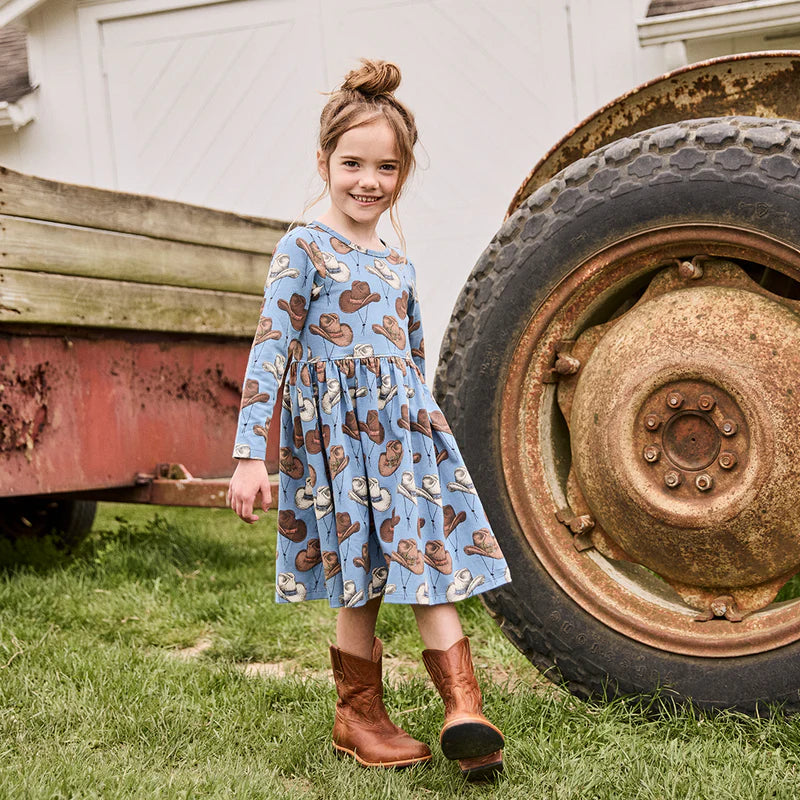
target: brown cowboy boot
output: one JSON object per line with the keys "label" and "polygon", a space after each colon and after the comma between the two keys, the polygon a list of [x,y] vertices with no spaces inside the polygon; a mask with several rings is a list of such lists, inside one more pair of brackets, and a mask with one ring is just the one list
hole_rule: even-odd
{"label": "brown cowboy boot", "polygon": [[382,663],[382,642],[376,637],[373,642],[372,659],[367,660],[331,646],[330,651],[334,677],[338,696],[333,731],[333,743],[337,752],[351,755],[362,765],[370,767],[404,767],[428,761],[432,756],[428,746],[412,737],[401,728],[393,724],[389,718],[383,702]]}
{"label": "brown cowboy boot", "polygon": [[440,735],[442,751],[447,758],[458,760],[463,773],[469,778],[481,777],[502,770],[502,750],[504,739],[502,733],[482,714],[482,697],[474,674],[468,638],[464,637],[446,650],[423,650],[423,660],[429,674],[444,702],[445,708],[445,722]]}

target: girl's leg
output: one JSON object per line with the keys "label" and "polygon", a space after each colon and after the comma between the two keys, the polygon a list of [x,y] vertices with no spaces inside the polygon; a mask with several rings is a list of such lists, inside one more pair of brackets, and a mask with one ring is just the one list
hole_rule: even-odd
{"label": "girl's leg", "polygon": [[374,635],[376,620],[381,600],[380,596],[358,608],[340,608],[337,619],[337,647],[330,647],[333,672],[338,696],[333,733],[334,746],[337,752],[352,756],[364,766],[377,767],[409,766],[427,761],[431,758],[430,749],[390,721],[383,703],[382,664],[382,644]]}
{"label": "girl's leg", "polygon": [[439,737],[445,756],[458,761],[463,775],[470,780],[481,779],[502,771],[504,738],[500,730],[483,715],[481,692],[474,674],[469,641],[463,634],[456,608],[450,603],[429,606],[413,605],[421,636],[427,648],[422,654],[425,666],[444,702],[445,710],[445,722]]}
{"label": "girl's leg", "polygon": [[340,608],[337,617],[336,640],[338,649],[365,659],[371,659],[377,617],[381,602],[383,596],[379,596],[359,607],[349,608]]}
{"label": "girl's leg", "polygon": [[426,648],[437,650],[447,650],[464,636],[456,608],[450,603],[429,606],[421,605],[412,605],[421,637]]}

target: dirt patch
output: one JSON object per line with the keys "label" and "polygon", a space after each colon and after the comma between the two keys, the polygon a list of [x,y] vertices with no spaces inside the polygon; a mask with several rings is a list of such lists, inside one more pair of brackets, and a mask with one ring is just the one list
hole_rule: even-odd
{"label": "dirt patch", "polygon": [[210,638],[206,637],[202,637],[193,645],[189,647],[170,651],[174,656],[183,660],[190,660],[197,657],[212,647],[212,642]]}

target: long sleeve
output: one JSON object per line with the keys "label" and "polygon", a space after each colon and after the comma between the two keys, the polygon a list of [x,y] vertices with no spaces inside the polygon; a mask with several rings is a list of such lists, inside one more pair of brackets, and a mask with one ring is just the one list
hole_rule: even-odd
{"label": "long sleeve", "polygon": [[303,357],[299,334],[304,325],[311,296],[314,270],[306,254],[295,242],[301,229],[297,228],[286,234],[276,246],[265,284],[264,297],[243,383],[242,397],[233,456],[237,458],[264,459],[266,452],[267,436],[278,389],[292,357]]}
{"label": "long sleeve", "polygon": [[408,305],[408,320],[409,342],[412,358],[420,371],[424,382],[425,378],[425,353],[422,322],[416,280],[416,269],[409,263],[413,277],[410,283],[411,290]]}

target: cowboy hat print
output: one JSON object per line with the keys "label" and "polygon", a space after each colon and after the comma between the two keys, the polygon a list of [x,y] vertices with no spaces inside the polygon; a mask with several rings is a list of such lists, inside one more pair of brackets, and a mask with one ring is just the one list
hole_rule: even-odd
{"label": "cowboy hat print", "polygon": [[403,455],[403,450],[402,443],[398,440],[394,439],[387,442],[386,449],[379,455],[378,464],[378,469],[380,474],[385,477],[393,474],[401,464]]}
{"label": "cowboy hat print", "polygon": [[280,447],[280,457],[279,468],[281,472],[295,479],[303,478],[304,470],[303,463],[294,454],[291,448],[287,447]]}
{"label": "cowboy hat print", "polygon": [[[366,386],[351,386],[347,388],[350,399],[352,405],[355,405],[355,401],[357,397],[362,397],[367,396],[369,392]],[[349,413],[354,413],[352,412],[346,412]]]}
{"label": "cowboy hat print", "polygon": [[387,264],[379,259],[374,259],[373,264],[365,266],[367,271],[375,275],[394,289],[399,289],[401,284],[398,274],[390,269]]}
{"label": "cowboy hat print", "polygon": [[377,402],[379,410],[385,408],[386,404],[397,394],[397,384],[392,384],[390,375],[386,374],[381,377],[381,382],[378,388]]}
{"label": "cowboy hat print", "polygon": [[417,505],[417,500],[416,496],[417,492],[417,488],[415,484],[414,476],[411,471],[404,471],[401,476],[401,480],[398,486],[398,492]]}
{"label": "cowboy hat print", "polygon": [[350,275],[350,271],[346,264],[339,262],[333,254],[321,250],[316,242],[313,241],[309,243],[302,239],[298,238],[297,243],[306,253],[317,271],[321,277],[329,277],[337,282],[343,282],[349,279]]}
{"label": "cowboy hat print", "polygon": [[353,346],[353,358],[366,358],[374,355],[374,349],[371,343],[360,343]]}
{"label": "cowboy hat print", "polygon": [[280,331],[276,330],[272,330],[273,321],[271,317],[261,316],[258,322],[253,342],[254,345],[260,344],[268,340],[273,340],[280,339],[282,335]]}
{"label": "cowboy hat print", "polygon": [[283,572],[278,574],[276,584],[276,593],[283,599],[290,602],[299,602],[305,600],[307,591],[305,584],[297,581],[295,575],[290,572]]}
{"label": "cowboy hat print", "polygon": [[429,416],[431,427],[435,430],[451,434],[452,432],[443,413],[439,410],[434,410],[430,412]]}
{"label": "cowboy hat print", "polygon": [[269,393],[259,391],[259,384],[257,380],[252,378],[246,380],[242,394],[241,407],[242,409],[259,402],[268,402],[270,398]]}
{"label": "cowboy hat print", "polygon": [[386,543],[391,543],[394,538],[394,531],[396,526],[400,521],[400,517],[395,514],[395,508],[392,506],[391,516],[381,522],[379,535],[382,541]]}
{"label": "cowboy hat print", "polygon": [[397,314],[400,319],[406,319],[409,295],[407,290],[403,290],[402,294],[395,299],[395,307]]}
{"label": "cowboy hat print", "polygon": [[359,521],[351,522],[350,514],[347,512],[335,512],[337,538],[340,544],[352,535],[360,530],[361,526]]}
{"label": "cowboy hat print", "polygon": [[411,421],[410,424],[411,430],[421,433],[428,438],[432,438],[432,431],[427,410],[423,408],[418,410],[417,417],[417,421]]}
{"label": "cowboy hat print", "polygon": [[292,411],[291,398],[291,393],[289,385],[285,383],[284,390],[282,394],[282,408],[290,412]]}
{"label": "cowboy hat print", "polygon": [[383,315],[383,325],[373,324],[372,327],[373,331],[385,337],[399,349],[404,349],[406,342],[406,336],[397,319],[390,315]]}
{"label": "cowboy hat print", "polygon": [[268,437],[268,432],[267,421],[265,421],[264,425],[256,424],[253,425],[252,429],[255,434],[262,437],[266,440]]}
{"label": "cowboy hat print", "polygon": [[370,409],[367,414],[367,418],[366,422],[362,420],[358,422],[359,430],[365,432],[370,440],[378,444],[382,444],[385,437],[385,432],[383,426],[380,422],[378,417],[378,413],[376,409]]}
{"label": "cowboy hat print", "polygon": [[429,605],[430,603],[429,590],[427,581],[423,581],[417,588],[415,595],[416,604],[421,605]]}
{"label": "cowboy hat print", "polygon": [[427,542],[425,546],[425,553],[423,557],[426,564],[443,574],[450,574],[452,571],[452,557],[450,553],[446,551],[444,544],[441,540],[433,540]]}
{"label": "cowboy hat print", "polygon": [[302,541],[306,538],[307,532],[306,523],[300,519],[296,519],[294,511],[286,509],[279,512],[278,519],[278,533],[293,542],[298,543]]}
{"label": "cowboy hat print", "polygon": [[309,324],[309,331],[314,334],[318,335],[339,346],[344,346],[348,345],[352,342],[353,338],[352,328],[345,323],[341,323],[337,313],[321,313],[319,319],[319,325]]}
{"label": "cowboy hat print", "polygon": [[380,486],[376,478],[366,478],[362,476],[356,476],[352,481],[352,489],[348,492],[348,496],[356,502],[365,506],[372,505],[376,510],[383,511],[387,510],[391,503],[391,494],[388,489]]}
{"label": "cowboy hat print", "polygon": [[321,406],[324,413],[330,415],[333,409],[333,406],[340,402],[342,394],[340,382],[332,377],[328,382],[325,390],[321,398]]}
{"label": "cowboy hat print", "polygon": [[406,569],[415,574],[419,575],[423,573],[424,569],[424,563],[422,555],[418,549],[416,542],[412,539],[401,539],[397,545],[397,549],[392,552],[391,559]]}
{"label": "cowboy hat print", "polygon": [[353,557],[353,564],[357,567],[359,567],[365,570],[368,574],[370,570],[370,565],[369,548],[367,542],[362,545],[362,552],[360,557]]}
{"label": "cowboy hat print", "polygon": [[384,566],[373,568],[368,589],[368,596],[370,600],[382,594],[392,594],[396,589],[396,584],[387,584],[388,574],[388,568]]}
{"label": "cowboy hat print", "polygon": [[306,433],[305,442],[307,451],[312,454],[321,453],[323,442],[326,449],[330,442],[330,425],[324,424],[322,430],[322,434],[320,434],[319,428],[314,428]]}
{"label": "cowboy hat print", "polygon": [[452,505],[449,504],[443,507],[444,529],[445,537],[448,537],[455,530],[457,526],[465,521],[467,517],[466,512],[462,510],[456,513]]}
{"label": "cowboy hat print", "polygon": [[423,361],[425,360],[425,352],[424,339],[421,339],[417,348],[411,348],[411,355],[414,356]]}
{"label": "cowboy hat print", "polygon": [[401,371],[403,376],[405,377],[407,373],[407,368],[405,360],[401,357],[396,355],[392,355],[389,360]]}
{"label": "cowboy hat print", "polygon": [[323,551],[322,557],[325,580],[326,581],[338,574],[341,573],[341,565],[337,553],[333,551]]}
{"label": "cowboy hat print", "polygon": [[285,311],[289,316],[292,327],[297,331],[301,331],[305,322],[308,311],[306,307],[306,300],[301,294],[293,293],[288,303],[284,298],[280,298],[277,303],[278,307]]}
{"label": "cowboy hat print", "polygon": [[320,486],[317,490],[315,498],[315,515],[318,520],[332,512],[333,506],[331,495],[331,490],[329,486]]}
{"label": "cowboy hat print", "polygon": [[354,250],[350,245],[343,241],[337,238],[332,236],[330,239],[330,244],[333,249],[340,254],[346,255]]}
{"label": "cowboy hat print", "polygon": [[300,449],[304,446],[304,442],[301,419],[298,415],[293,418],[293,442],[296,449]]}
{"label": "cowboy hat print", "polygon": [[343,291],[339,299],[339,305],[341,310],[346,313],[354,313],[362,309],[370,303],[380,301],[381,297],[377,292],[371,292],[369,284],[364,281],[354,280],[350,289]]}
{"label": "cowboy hat print", "polygon": [[328,458],[328,464],[332,478],[338,476],[347,465],[350,459],[345,453],[344,448],[342,445],[337,444],[332,446],[329,451]]}
{"label": "cowboy hat print", "polygon": [[316,411],[313,403],[310,399],[303,397],[302,390],[299,386],[297,389],[297,402],[299,410],[299,415],[302,420],[307,422],[316,418]]}
{"label": "cowboy hat print", "polygon": [[422,479],[422,485],[417,488],[417,495],[421,496],[430,502],[441,507],[442,505],[442,496],[440,487],[440,483],[438,475],[432,474],[425,474]]}
{"label": "cowboy hat print", "polygon": [[344,358],[335,360],[336,365],[347,378],[353,378],[355,374],[355,363],[353,358]]}
{"label": "cowboy hat print", "polygon": [[250,445],[241,443],[236,443],[234,447],[233,456],[235,458],[250,458],[251,449]]}
{"label": "cowboy hat print", "polygon": [[439,450],[434,442],[435,461],[438,467],[441,463],[450,457],[446,449]]}
{"label": "cowboy hat print", "polygon": [[407,430],[410,430],[410,425],[409,408],[408,404],[405,403],[401,405],[401,415],[397,422],[399,426]]}
{"label": "cowboy hat print", "polygon": [[470,569],[465,567],[460,569],[455,573],[453,582],[447,587],[446,596],[448,602],[454,602],[467,597],[479,586],[485,582],[484,574],[473,577]]}
{"label": "cowboy hat print", "polygon": [[308,541],[306,548],[298,553],[295,559],[295,565],[298,571],[304,572],[309,570],[321,563],[322,559],[320,548],[320,541],[317,537]]}
{"label": "cowboy hat print", "polygon": [[350,410],[345,413],[345,419],[341,426],[344,433],[354,439],[359,441],[360,435],[358,425],[354,411]]}
{"label": "cowboy hat print", "polygon": [[314,499],[313,484],[309,475],[306,479],[304,486],[298,488],[295,494],[295,504],[297,508],[302,510],[310,508],[314,505]]}
{"label": "cowboy hat print", "polygon": [[356,591],[356,583],[352,580],[348,579],[343,582],[343,594],[339,596],[339,602],[346,607],[355,607],[363,600],[364,594],[363,590]]}
{"label": "cowboy hat print", "polygon": [[448,482],[447,488],[453,491],[458,491],[471,494],[477,494],[476,490],[466,467],[461,466],[454,469],[454,481]]}
{"label": "cowboy hat print", "polygon": [[503,555],[494,535],[486,527],[473,532],[472,536],[473,544],[463,547],[463,553],[470,555],[479,555],[497,559],[502,559]]}
{"label": "cowboy hat print", "polygon": [[290,262],[289,254],[283,253],[275,255],[271,262],[266,281],[265,286],[269,287],[275,282],[285,277],[298,277],[300,273],[298,269],[289,266]]}

